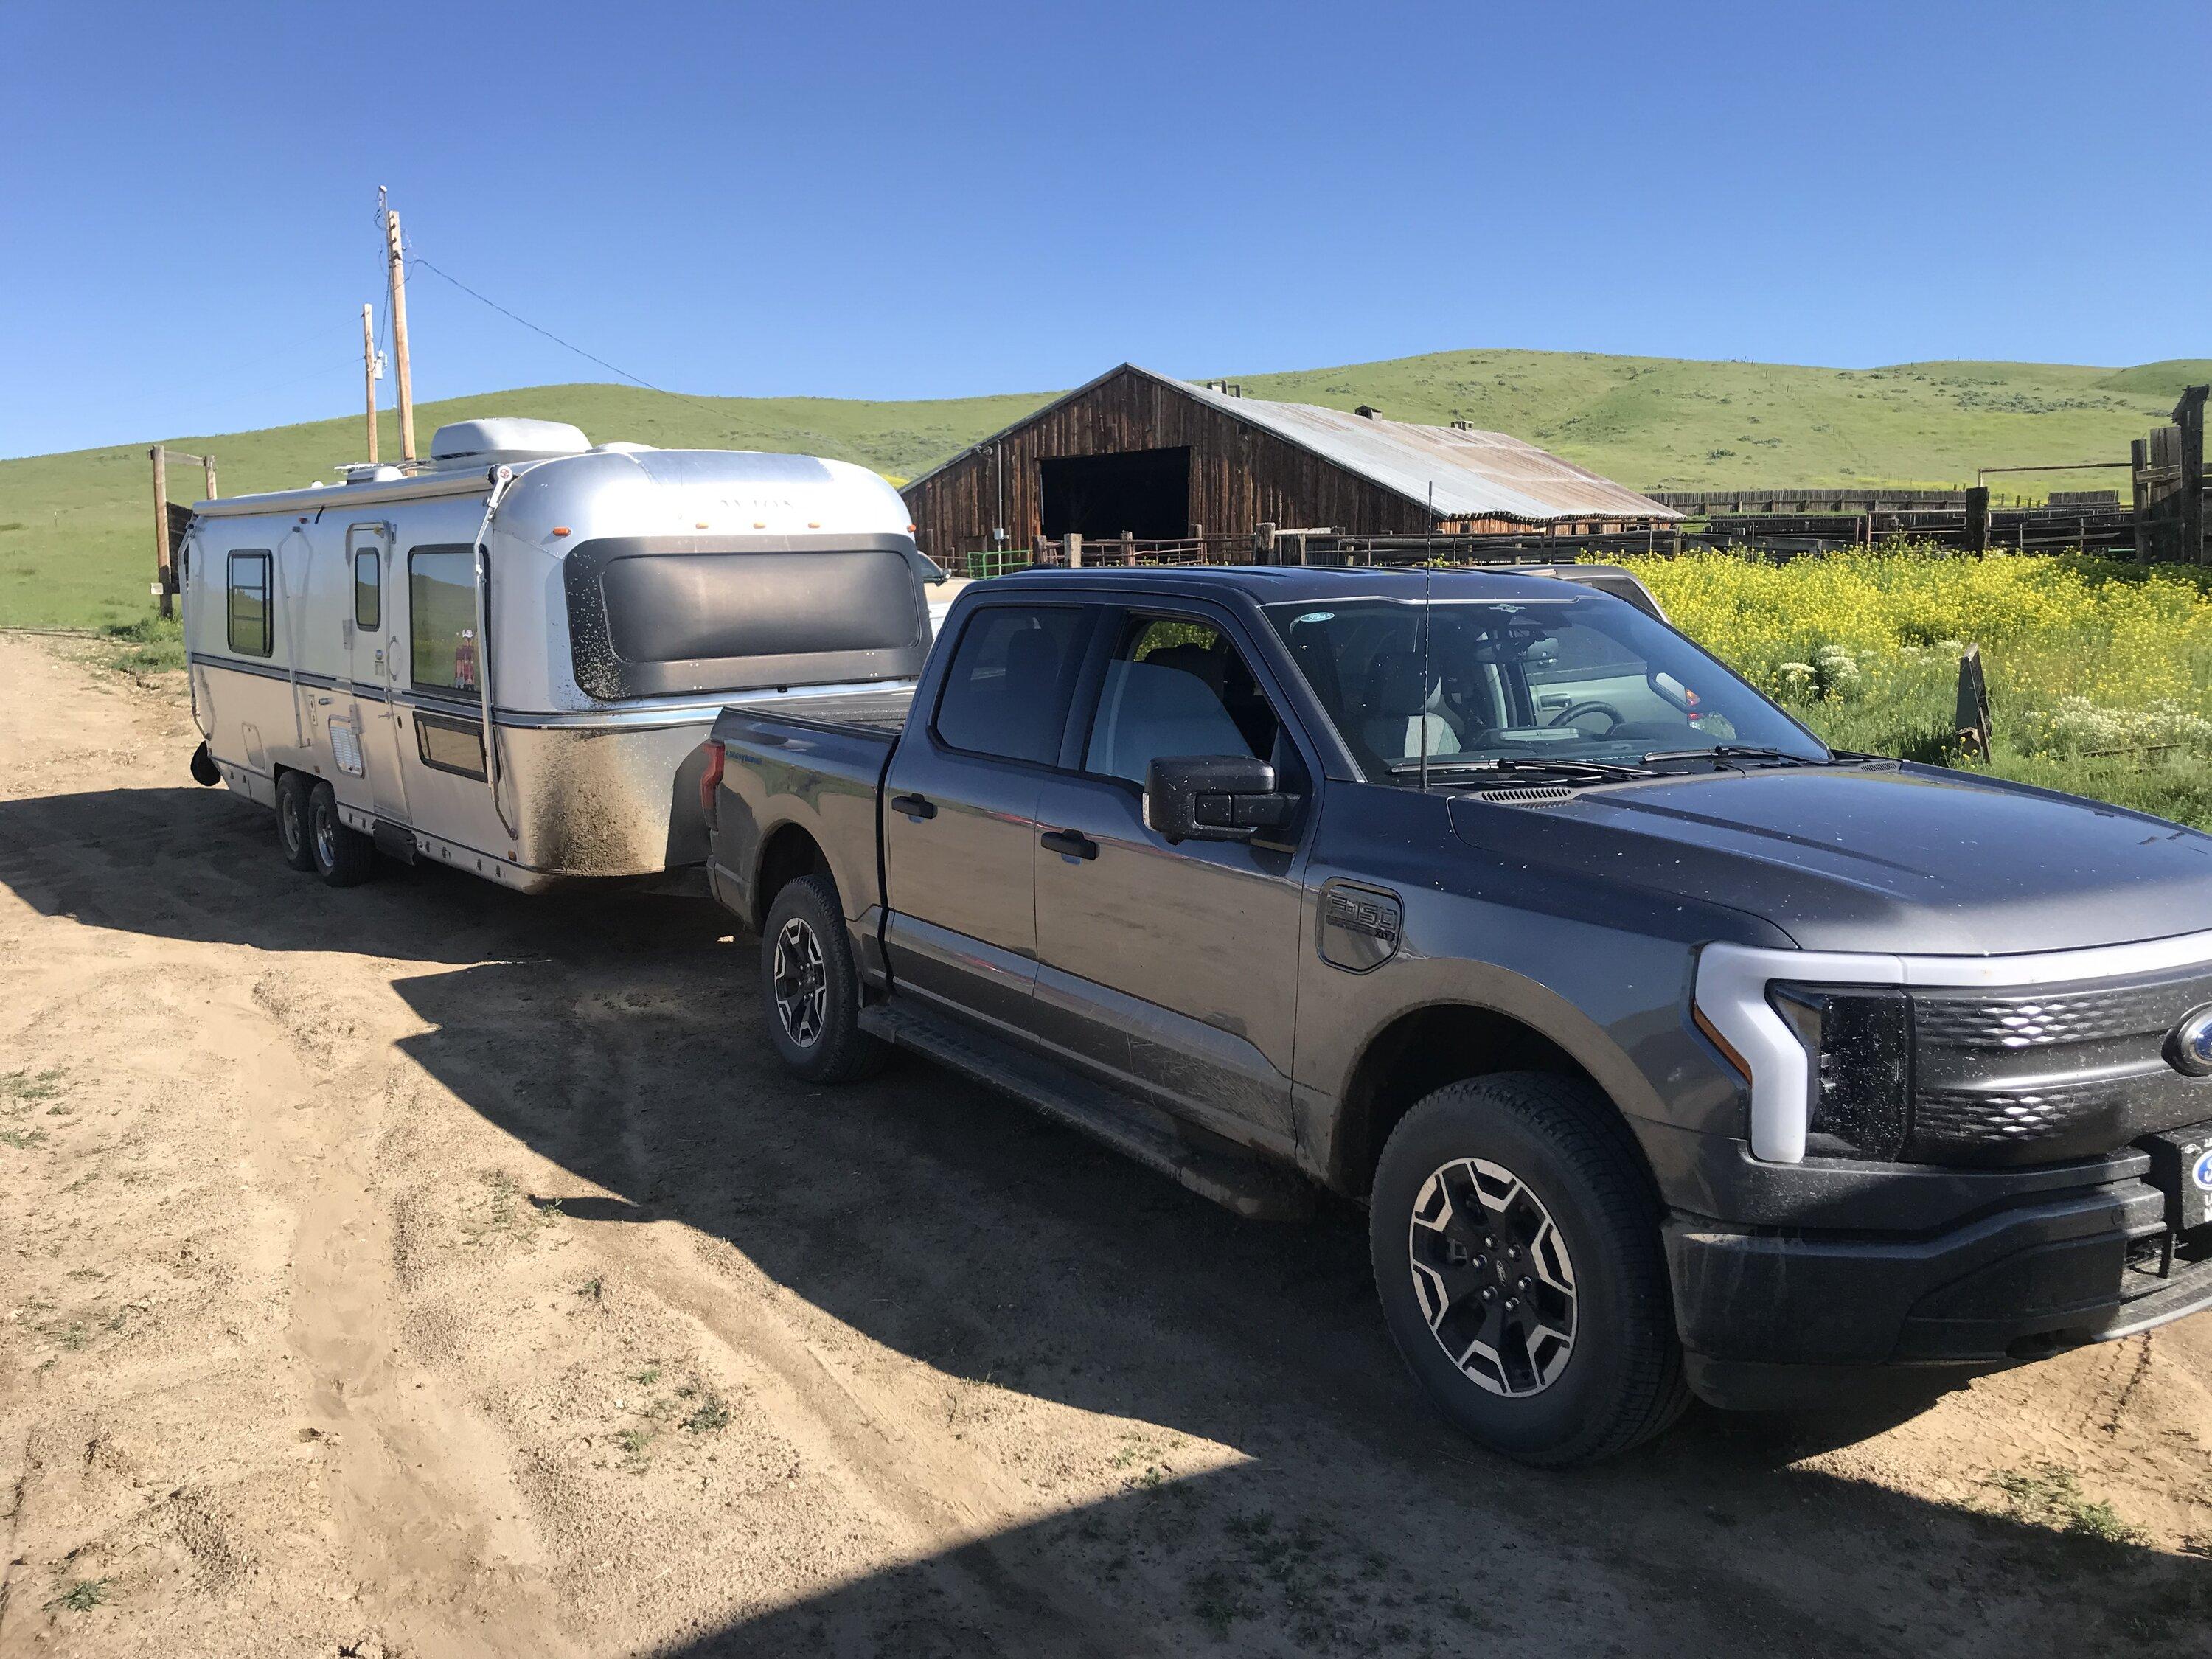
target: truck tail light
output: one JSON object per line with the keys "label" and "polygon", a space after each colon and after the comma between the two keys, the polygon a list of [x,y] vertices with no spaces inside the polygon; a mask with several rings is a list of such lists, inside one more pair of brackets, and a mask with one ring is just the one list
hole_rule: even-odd
{"label": "truck tail light", "polygon": [[1778,984],[1771,988],[1771,1004],[1805,1045],[1811,1069],[1808,1135],[1814,1150],[1844,1155],[1887,1160],[1899,1157],[1911,1135],[1914,1042],[1911,999],[1901,991]]}
{"label": "truck tail light", "polygon": [[720,740],[710,738],[705,743],[706,762],[700,778],[700,799],[702,816],[710,826],[716,822],[716,796],[724,775],[726,761],[725,745]]}

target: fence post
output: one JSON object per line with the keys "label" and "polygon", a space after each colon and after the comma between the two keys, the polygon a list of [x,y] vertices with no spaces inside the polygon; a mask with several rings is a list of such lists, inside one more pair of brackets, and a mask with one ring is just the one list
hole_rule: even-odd
{"label": "fence post", "polygon": [[2180,428],[2179,462],[2180,556],[2190,562],[2201,563],[2205,561],[2204,474],[2204,429],[2206,402],[2212,388],[2200,385],[2186,387],[2173,412],[2174,423]]}
{"label": "fence post", "polygon": [[1133,567],[1137,562],[1133,543],[1133,532],[1125,528],[1121,534],[1121,563],[1125,568]]}
{"label": "fence post", "polygon": [[1990,528],[1990,493],[1988,487],[1977,485],[1966,491],[1964,545],[1966,551],[1985,552],[1989,550]]}
{"label": "fence post", "polygon": [[1271,521],[1262,521],[1255,526],[1252,538],[1252,562],[1258,566],[1273,563],[1273,549],[1276,526]]}
{"label": "fence post", "polygon": [[1067,532],[1066,542],[1067,568],[1082,568],[1083,540],[1080,533],[1072,530]]}

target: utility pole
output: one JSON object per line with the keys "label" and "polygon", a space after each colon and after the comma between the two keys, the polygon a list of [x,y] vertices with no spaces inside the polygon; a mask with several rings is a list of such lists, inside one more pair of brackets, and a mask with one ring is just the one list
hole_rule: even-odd
{"label": "utility pole", "polygon": [[373,322],[373,307],[364,302],[362,313],[363,338],[367,441],[366,459],[373,464],[378,460],[378,439],[376,391],[377,367]]}
{"label": "utility pole", "polygon": [[166,481],[166,458],[164,447],[157,444],[149,449],[153,474],[154,514],[156,543],[155,587],[160,617],[166,619],[173,616],[172,561]]}
{"label": "utility pole", "polygon": [[398,404],[403,462],[412,462],[416,459],[406,307],[404,265],[400,218],[397,210],[387,210],[386,215]]}

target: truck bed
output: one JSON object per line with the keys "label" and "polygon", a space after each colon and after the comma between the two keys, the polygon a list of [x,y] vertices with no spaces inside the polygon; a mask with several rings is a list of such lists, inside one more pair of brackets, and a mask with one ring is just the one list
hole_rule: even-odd
{"label": "truck bed", "polygon": [[710,886],[725,906],[757,922],[751,888],[771,834],[786,826],[802,832],[826,856],[850,920],[858,920],[880,903],[878,851],[880,784],[913,702],[914,685],[902,684],[810,696],[775,696],[726,704],[713,729],[712,738],[723,745],[726,767],[708,872]]}
{"label": "truck bed", "polygon": [[793,722],[813,728],[896,734],[903,726],[915,688],[910,683],[893,687],[765,699],[754,702],[737,699],[726,707],[726,713],[747,719]]}

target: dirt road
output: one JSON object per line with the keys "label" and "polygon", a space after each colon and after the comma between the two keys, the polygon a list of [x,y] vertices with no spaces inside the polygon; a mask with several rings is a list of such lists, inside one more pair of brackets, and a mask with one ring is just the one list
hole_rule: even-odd
{"label": "dirt road", "polygon": [[187,1655],[1899,1653],[2201,1652],[2212,1591],[2212,1318],[1984,1382],[1920,1413],[1876,1402],[1851,1424],[1692,1417],[1662,1445],[1600,1471],[1538,1475],[1480,1453],[1431,1421],[1385,1343],[1353,1218],[1291,1231],[1247,1225],[980,1091],[914,1064],[843,1092],[794,1085],[775,1069],[753,1009],[751,949],[708,906],[618,893],[526,899],[432,869],[335,892],[281,866],[265,812],[185,777],[191,731],[179,687],[142,688],[73,660],[66,644],[0,639],[0,1653]]}

